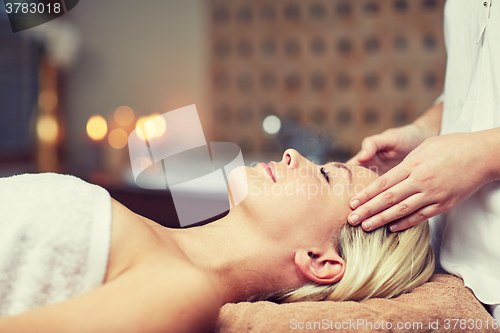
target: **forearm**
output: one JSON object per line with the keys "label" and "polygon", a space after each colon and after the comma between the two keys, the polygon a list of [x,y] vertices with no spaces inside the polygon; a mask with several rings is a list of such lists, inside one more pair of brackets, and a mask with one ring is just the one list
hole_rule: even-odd
{"label": "forearm", "polygon": [[441,124],[443,108],[443,101],[438,104],[433,106],[428,109],[419,117],[412,124],[419,126],[422,130],[426,138],[439,135]]}
{"label": "forearm", "polygon": [[481,166],[486,178],[486,182],[488,182],[500,180],[500,128],[496,128],[470,133],[476,140],[477,149],[481,152],[481,159],[475,163],[481,163]]}

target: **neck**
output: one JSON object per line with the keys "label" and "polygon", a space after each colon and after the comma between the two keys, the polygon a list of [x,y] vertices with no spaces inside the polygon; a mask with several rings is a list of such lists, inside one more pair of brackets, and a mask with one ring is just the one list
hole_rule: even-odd
{"label": "neck", "polygon": [[299,287],[304,281],[304,276],[295,268],[294,259],[294,252],[261,237],[252,225],[230,214],[223,218],[203,226],[184,229],[167,229],[173,237],[190,262],[205,273],[212,281],[224,303],[243,301],[254,295],[265,293],[288,287]]}

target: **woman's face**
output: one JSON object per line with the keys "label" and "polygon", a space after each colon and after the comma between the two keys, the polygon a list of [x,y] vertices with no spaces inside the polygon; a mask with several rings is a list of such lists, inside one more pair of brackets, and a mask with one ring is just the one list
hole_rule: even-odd
{"label": "woman's face", "polygon": [[244,200],[231,210],[242,214],[258,225],[260,230],[267,236],[277,241],[298,237],[299,242],[311,241],[316,243],[328,241],[333,232],[347,222],[347,216],[351,211],[348,204],[354,194],[364,191],[365,187],[378,177],[374,171],[361,167],[334,162],[323,165],[317,165],[311,162],[292,149],[288,149],[284,152],[282,160],[278,162],[260,163],[254,167],[245,169],[247,181],[248,193]]}

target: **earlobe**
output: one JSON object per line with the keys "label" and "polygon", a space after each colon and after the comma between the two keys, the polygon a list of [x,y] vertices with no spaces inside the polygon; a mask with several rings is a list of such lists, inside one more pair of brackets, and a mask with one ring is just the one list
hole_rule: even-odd
{"label": "earlobe", "polygon": [[332,284],[341,280],[345,271],[345,262],[334,249],[330,249],[325,252],[319,252],[300,250],[295,253],[295,264],[305,277],[306,277],[310,280],[320,284]]}

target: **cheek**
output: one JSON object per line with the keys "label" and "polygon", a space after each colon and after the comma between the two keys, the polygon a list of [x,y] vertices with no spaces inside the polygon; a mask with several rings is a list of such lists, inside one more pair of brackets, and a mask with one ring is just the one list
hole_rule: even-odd
{"label": "cheek", "polygon": [[260,218],[274,221],[281,220],[285,221],[288,225],[292,225],[296,223],[303,223],[307,220],[312,220],[324,215],[329,208],[328,203],[332,203],[326,195],[317,184],[311,183],[290,182],[286,183],[271,184],[254,182],[255,184],[250,183],[249,192],[247,198],[248,206],[251,207]]}

